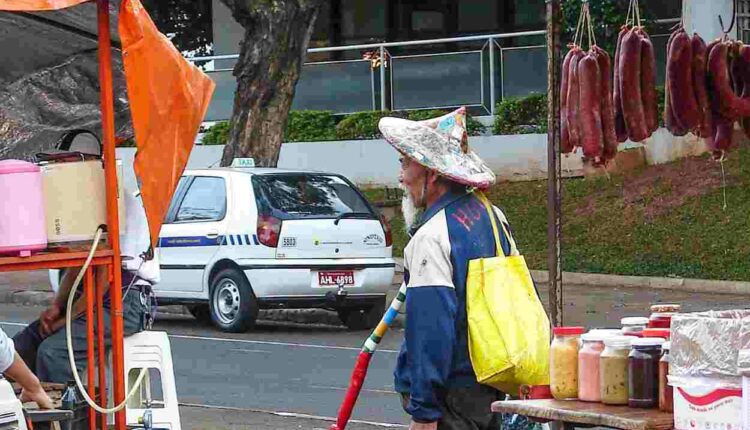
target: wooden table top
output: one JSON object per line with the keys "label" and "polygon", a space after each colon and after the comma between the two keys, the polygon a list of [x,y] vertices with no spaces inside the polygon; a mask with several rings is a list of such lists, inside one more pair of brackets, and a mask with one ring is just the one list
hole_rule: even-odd
{"label": "wooden table top", "polygon": [[500,413],[514,413],[530,417],[548,420],[615,428],[626,430],[668,430],[673,428],[673,414],[662,412],[657,409],[637,409],[624,406],[611,406],[598,403],[593,403],[574,401],[562,401],[547,399],[541,400],[529,400],[497,401],[492,404],[492,411]]}

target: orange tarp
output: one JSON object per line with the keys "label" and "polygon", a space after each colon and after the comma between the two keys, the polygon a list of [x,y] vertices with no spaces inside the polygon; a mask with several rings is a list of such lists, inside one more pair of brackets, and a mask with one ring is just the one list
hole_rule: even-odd
{"label": "orange tarp", "polygon": [[13,11],[38,11],[57,10],[77,5],[90,0],[0,0],[0,10]]}
{"label": "orange tarp", "polygon": [[[184,170],[196,136],[209,104],[215,85],[209,77],[185,59],[165,36],[160,33],[139,0],[122,0],[118,23],[123,55],[126,82],[137,149],[134,165],[150,229],[152,245],[156,245],[161,225],[180,177]],[[21,11],[39,11],[65,8],[82,3],[87,0],[0,0],[0,10]]]}
{"label": "orange tarp", "polygon": [[122,44],[125,74],[137,148],[134,169],[140,181],[140,189],[151,233],[152,245],[156,246],[162,222],[168,210],[171,198],[187,163],[194,141],[209,104],[215,85],[210,78],[183,57],[166,37],[159,32],[139,0],[123,0],[119,17],[119,31]]}

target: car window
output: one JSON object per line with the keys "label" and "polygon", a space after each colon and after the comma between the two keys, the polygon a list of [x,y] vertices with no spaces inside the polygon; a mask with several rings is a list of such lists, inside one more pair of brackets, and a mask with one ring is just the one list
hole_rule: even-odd
{"label": "car window", "polygon": [[372,214],[372,210],[357,190],[341,178],[336,176],[305,174],[275,174],[271,175],[259,175],[253,176],[253,185],[259,207],[265,212],[272,211],[280,213],[286,218],[327,217],[334,217],[351,212]]}
{"label": "car window", "polygon": [[226,210],[226,195],[225,182],[223,178],[211,177],[195,177],[180,205],[180,207],[175,218],[175,222],[198,221],[217,221],[224,218]]}

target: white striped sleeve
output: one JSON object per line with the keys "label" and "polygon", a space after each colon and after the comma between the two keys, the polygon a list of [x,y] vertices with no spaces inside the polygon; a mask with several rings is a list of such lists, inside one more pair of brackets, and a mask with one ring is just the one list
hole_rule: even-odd
{"label": "white striped sleeve", "polygon": [[5,332],[0,328],[0,372],[5,372],[12,364],[14,360],[15,356],[15,352],[13,340],[7,336]]}

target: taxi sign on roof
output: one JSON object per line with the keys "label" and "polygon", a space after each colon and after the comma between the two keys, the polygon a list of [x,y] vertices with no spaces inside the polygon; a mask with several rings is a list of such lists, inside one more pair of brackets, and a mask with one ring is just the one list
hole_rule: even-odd
{"label": "taxi sign on roof", "polygon": [[254,168],[255,166],[254,158],[235,158],[232,162],[231,167],[244,168]]}

